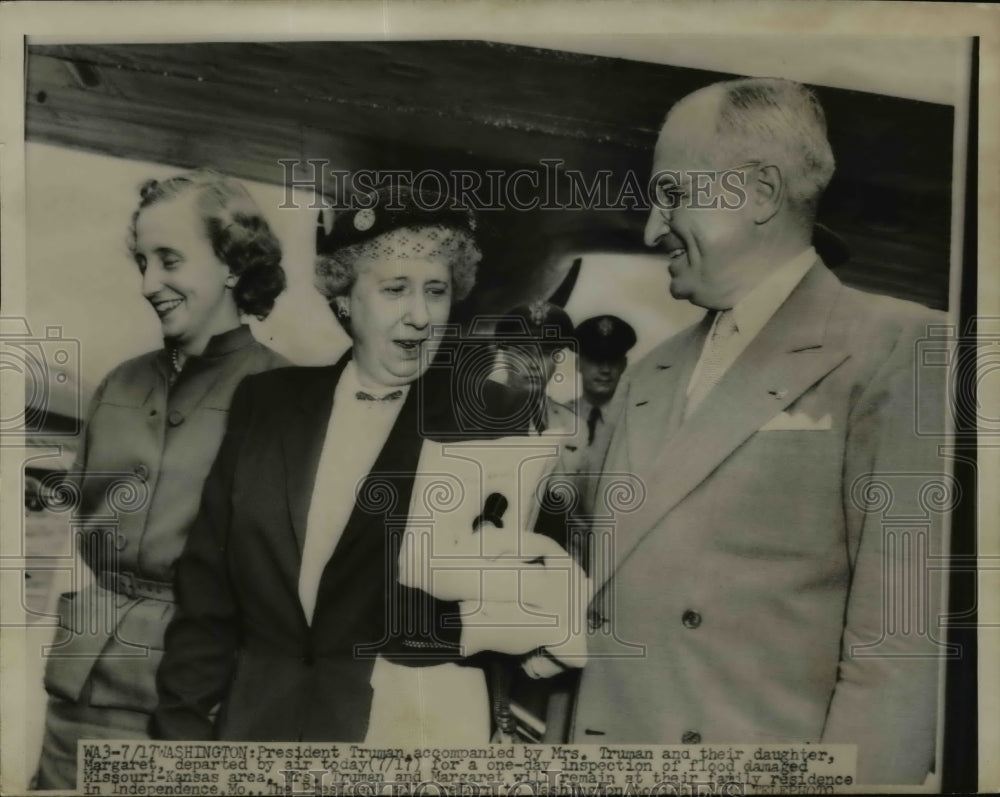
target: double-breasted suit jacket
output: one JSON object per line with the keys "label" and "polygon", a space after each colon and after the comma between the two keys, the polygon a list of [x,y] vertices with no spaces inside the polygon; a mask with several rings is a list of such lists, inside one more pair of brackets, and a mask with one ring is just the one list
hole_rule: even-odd
{"label": "double-breasted suit jacket", "polygon": [[609,533],[592,541],[590,574],[599,588],[591,608],[590,660],[583,674],[573,735],[577,743],[856,742],[861,782],[922,782],[933,760],[938,664],[937,600],[941,582],[930,580],[921,556],[941,553],[941,509],[926,500],[925,487],[940,489],[945,479],[936,448],[939,438],[918,435],[916,419],[942,419],[943,368],[917,369],[917,342],[940,317],[923,307],[847,288],[818,261],[690,417],[684,420],[686,388],[708,331],[708,319],[662,344],[636,366],[628,383],[597,496],[616,496],[614,480],[624,474],[634,479],[635,500],[615,511],[604,507]]}
{"label": "double-breasted suit jacket", "polygon": [[[159,674],[160,702],[153,724],[157,736],[179,739],[202,739],[363,741],[367,730],[372,697],[370,679],[376,655],[413,666],[460,660],[458,605],[398,584],[398,551],[424,437],[447,431],[455,439],[511,433],[502,423],[490,424],[492,431],[463,434],[463,421],[454,410],[448,378],[430,373],[411,386],[388,437],[358,493],[352,513],[321,578],[311,625],[305,617],[297,587],[312,491],[324,489],[315,480],[338,380],[350,354],[333,367],[280,369],[245,381],[235,395],[225,440],[205,486],[202,507],[177,568],[178,615],[168,630],[166,652]],[[507,393],[501,385],[487,385],[481,410],[504,403]],[[213,721],[211,711],[220,702],[219,716]],[[501,407],[496,418],[513,417]]]}

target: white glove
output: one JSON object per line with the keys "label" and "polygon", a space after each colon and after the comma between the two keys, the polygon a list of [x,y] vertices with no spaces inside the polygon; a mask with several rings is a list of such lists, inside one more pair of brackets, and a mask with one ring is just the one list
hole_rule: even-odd
{"label": "white glove", "polygon": [[536,653],[529,656],[522,662],[521,668],[530,678],[538,680],[552,677],[565,671],[570,668],[558,660],[552,657],[547,656],[542,653]]}
{"label": "white glove", "polygon": [[481,600],[462,600],[460,604],[463,621],[462,643],[468,656],[485,649],[519,656],[543,648],[548,652],[531,657],[529,674],[550,677],[566,667],[582,667],[586,662],[586,613],[590,598],[590,583],[574,560],[550,538],[528,534],[518,557],[494,559],[505,566],[503,570],[484,569],[481,574]]}

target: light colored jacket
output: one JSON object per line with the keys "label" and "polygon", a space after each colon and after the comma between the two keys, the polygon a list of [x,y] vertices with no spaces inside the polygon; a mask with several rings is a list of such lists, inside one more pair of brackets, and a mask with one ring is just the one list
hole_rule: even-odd
{"label": "light colored jacket", "polygon": [[[287,364],[284,358],[254,340],[248,327],[244,326],[212,338],[203,356],[190,358],[173,388],[168,391],[171,364],[166,351],[151,352],[121,364],[102,381],[93,400],[75,470],[79,473],[79,507],[71,522],[80,535],[80,552],[95,574],[94,584],[60,596],[59,622],[45,675],[46,688],[51,694],[76,702],[88,684],[90,705],[152,712],[156,704],[155,673],[162,654],[164,632],[174,610],[171,586],[176,562],[199,505],[204,482],[222,440],[232,395],[244,376]],[[133,578],[162,585],[162,599],[128,595],[127,583]],[[112,573],[126,588],[115,592],[101,586]]]}
{"label": "light colored jacket", "polygon": [[936,449],[941,437],[917,434],[918,420],[943,423],[944,367],[917,368],[919,339],[942,317],[922,307],[846,288],[818,262],[688,420],[682,424],[686,387],[708,330],[705,320],[654,349],[632,372],[597,493],[612,531],[592,541],[590,574],[600,588],[591,608],[590,661],[583,674],[574,727],[576,743],[857,743],[860,783],[921,783],[933,761],[938,667],[943,632],[936,625],[941,578],[933,578],[926,557],[940,555],[943,508],[929,496],[951,487]]}

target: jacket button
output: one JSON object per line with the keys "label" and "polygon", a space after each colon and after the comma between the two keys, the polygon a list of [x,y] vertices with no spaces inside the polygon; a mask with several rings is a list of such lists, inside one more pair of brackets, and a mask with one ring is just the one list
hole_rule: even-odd
{"label": "jacket button", "polygon": [[168,415],[167,419],[170,426],[174,427],[178,426],[184,422],[185,416],[178,410],[171,410]]}
{"label": "jacket button", "polygon": [[700,744],[702,739],[701,734],[696,731],[687,731],[683,733],[681,741],[685,744]]}
{"label": "jacket button", "polygon": [[588,626],[591,631],[596,631],[602,629],[607,623],[609,626],[609,621],[601,614],[597,611],[592,609],[588,613]]}
{"label": "jacket button", "polygon": [[149,475],[149,471],[148,467],[144,464],[140,463],[134,467],[134,473],[140,480],[144,482],[148,479]]}
{"label": "jacket button", "polygon": [[698,612],[691,610],[686,610],[682,616],[682,624],[689,629],[696,629],[702,624],[702,617]]}

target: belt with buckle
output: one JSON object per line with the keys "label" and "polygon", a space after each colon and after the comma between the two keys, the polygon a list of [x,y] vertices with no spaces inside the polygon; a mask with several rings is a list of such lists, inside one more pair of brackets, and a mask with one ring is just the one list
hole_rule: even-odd
{"label": "belt with buckle", "polygon": [[173,587],[170,583],[140,578],[129,572],[121,572],[103,571],[99,577],[99,583],[105,589],[113,591],[131,598],[145,598],[167,602],[175,602]]}

